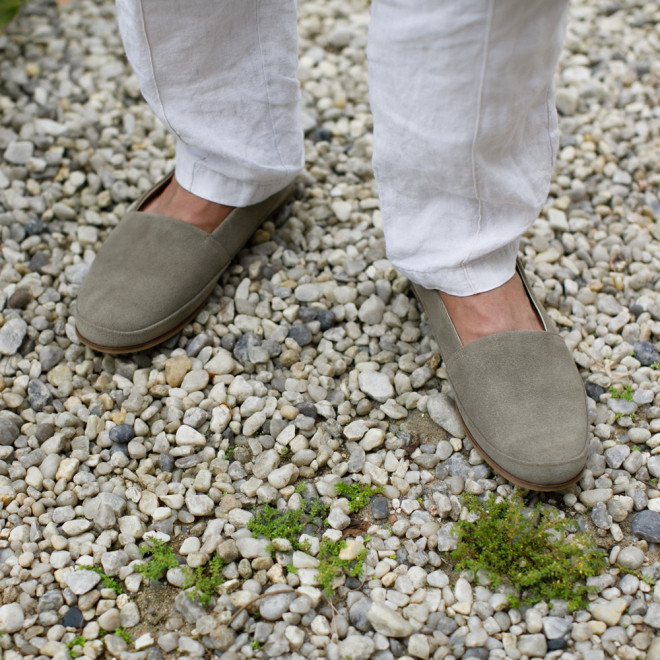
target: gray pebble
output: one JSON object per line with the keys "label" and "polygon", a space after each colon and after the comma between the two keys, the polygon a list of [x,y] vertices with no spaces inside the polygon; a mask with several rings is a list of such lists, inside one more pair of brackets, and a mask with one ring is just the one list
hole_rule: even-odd
{"label": "gray pebble", "polygon": [[646,465],[649,472],[653,477],[660,477],[660,456],[654,455],[649,458]]}
{"label": "gray pebble", "polygon": [[295,324],[291,326],[289,331],[288,336],[298,343],[299,346],[303,347],[309,345],[312,341],[312,333],[309,328],[305,325],[301,324]]}
{"label": "gray pebble", "polygon": [[22,629],[25,621],[25,616],[21,606],[17,603],[10,603],[0,606],[0,630],[6,633],[16,633]]}
{"label": "gray pebble", "polygon": [[521,653],[530,657],[544,657],[547,651],[547,644],[545,636],[541,634],[526,634],[519,637],[518,642],[518,649]]}
{"label": "gray pebble", "polygon": [[78,607],[74,606],[68,609],[64,615],[62,620],[62,624],[66,627],[81,628],[84,624],[85,621],[82,613]]}
{"label": "gray pebble", "polygon": [[9,144],[4,153],[4,157],[7,162],[18,165],[23,165],[27,163],[30,158],[32,158],[34,151],[34,143],[27,141],[14,141]]}
{"label": "gray pebble", "polygon": [[365,463],[366,454],[363,448],[358,445],[353,445],[350,451],[348,462],[348,468],[350,472],[356,473],[360,472]]}
{"label": "gray pebble", "polygon": [[213,345],[213,341],[209,335],[202,333],[192,338],[190,342],[186,346],[186,352],[188,356],[193,357],[197,356],[203,348]]}
{"label": "gray pebble", "polygon": [[385,304],[381,298],[375,295],[372,295],[362,304],[358,312],[358,316],[363,323],[370,325],[375,325],[381,322],[385,311]]}
{"label": "gray pebble", "polygon": [[349,516],[344,513],[341,509],[337,508],[332,508],[327,518],[328,524],[335,529],[343,530],[350,525],[351,520]]}
{"label": "gray pebble", "polygon": [[23,319],[19,318],[10,318],[0,329],[0,353],[6,355],[13,355],[17,352],[25,337],[27,330],[27,325]]}
{"label": "gray pebble", "polygon": [[566,619],[554,616],[547,616],[542,618],[543,628],[543,632],[548,640],[563,638],[567,635],[571,627],[571,622],[566,620]]}
{"label": "gray pebble", "polygon": [[166,472],[173,472],[174,466],[174,459],[170,454],[164,453],[159,455],[158,460],[158,466],[161,471]]}
{"label": "gray pebble", "polygon": [[118,444],[126,444],[132,440],[135,436],[134,430],[132,426],[127,424],[120,424],[110,429],[109,434],[110,440]]}
{"label": "gray pebble", "polygon": [[179,612],[188,623],[194,623],[206,614],[204,607],[194,600],[188,597],[187,592],[181,592],[176,596],[174,605],[177,612]]}
{"label": "gray pebble", "polygon": [[660,629],[660,603],[653,602],[649,606],[645,617],[644,618],[644,623],[656,629]]}
{"label": "gray pebble", "polygon": [[465,432],[459,418],[453,401],[447,395],[439,394],[429,398],[427,405],[427,411],[433,421],[447,431],[452,437],[461,438],[465,437]]}
{"label": "gray pebble", "polygon": [[595,504],[591,514],[591,518],[594,524],[598,527],[604,529],[609,529],[612,524],[612,517],[610,516],[604,503],[600,502]]}
{"label": "gray pebble", "polygon": [[44,408],[52,404],[52,396],[46,384],[39,380],[32,380],[28,385],[28,402],[33,409],[38,412],[43,411]]}
{"label": "gray pebble", "polygon": [[47,345],[42,348],[39,354],[39,358],[44,372],[48,372],[62,360],[64,356],[64,352],[58,345]]}
{"label": "gray pebble", "polygon": [[249,360],[249,351],[251,347],[258,347],[261,345],[261,341],[258,336],[253,333],[249,332],[242,335],[234,345],[233,352],[235,359],[242,363],[247,363]]}
{"label": "gray pebble", "polygon": [[630,453],[630,448],[625,445],[618,445],[605,450],[605,458],[609,467],[614,469],[618,469],[629,455]]}
{"label": "gray pebble", "polygon": [[660,543],[660,514],[653,511],[646,510],[639,513],[632,519],[632,532],[640,538],[649,542]]}
{"label": "gray pebble", "polygon": [[371,504],[372,514],[375,519],[379,520],[386,519],[389,514],[389,510],[388,501],[386,497],[380,496],[376,496],[371,500]]}
{"label": "gray pebble", "polygon": [[351,624],[357,629],[363,632],[365,632],[371,629],[371,625],[367,617],[367,613],[372,603],[369,598],[359,598],[349,609],[349,619]]}
{"label": "gray pebble", "polygon": [[284,585],[275,585],[269,588],[264,592],[267,594],[274,591],[284,591],[288,592],[265,597],[260,601],[259,610],[261,617],[267,621],[275,621],[279,620],[296,598],[296,592],[292,589],[288,588]]}
{"label": "gray pebble", "polygon": [[67,587],[75,594],[79,596],[87,593],[93,589],[100,581],[100,576],[96,573],[90,570],[76,570],[69,574],[66,579]]}
{"label": "gray pebble", "polygon": [[371,638],[359,635],[351,635],[342,640],[340,644],[340,649],[341,657],[350,658],[353,660],[368,660],[371,658],[375,648],[375,644]]}
{"label": "gray pebble", "polygon": [[20,434],[18,427],[10,420],[0,418],[0,445],[7,446],[13,444]]}
{"label": "gray pebble", "polygon": [[382,403],[395,396],[394,389],[387,375],[381,372],[373,371],[365,371],[360,373],[358,379],[360,390],[377,401]]}
{"label": "gray pebble", "polygon": [[296,287],[294,294],[297,300],[304,302],[313,302],[318,300],[321,296],[321,291],[319,286],[312,283],[301,284]]}
{"label": "gray pebble", "polygon": [[634,356],[643,366],[649,366],[655,363],[660,363],[660,352],[656,349],[654,345],[649,342],[643,341],[638,341],[633,344]]}

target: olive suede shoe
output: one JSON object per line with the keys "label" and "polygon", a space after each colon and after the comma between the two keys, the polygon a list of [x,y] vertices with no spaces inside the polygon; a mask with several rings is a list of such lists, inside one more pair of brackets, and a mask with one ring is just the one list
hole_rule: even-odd
{"label": "olive suede shoe", "polygon": [[588,428],[586,397],[582,381],[568,349],[541,305],[535,298],[519,263],[517,269],[532,304],[543,324],[546,332],[529,330],[505,332],[489,335],[466,345],[462,344],[438,292],[413,285],[414,292],[423,306],[439,347],[454,394],[459,415],[468,436],[479,453],[494,470],[518,486],[539,491],[552,491],[564,489],[580,479],[587,460]]}
{"label": "olive suede shoe", "polygon": [[293,184],[258,204],[232,210],[215,231],[209,233],[175,218],[139,210],[165,188],[174,175],[170,174],[152,188],[133,206],[104,243],[80,288],[75,313],[77,335],[83,343],[98,351],[109,353],[123,353],[139,351],[159,344],[180,331],[198,312],[212,292],[219,277],[261,224],[292,195]]}

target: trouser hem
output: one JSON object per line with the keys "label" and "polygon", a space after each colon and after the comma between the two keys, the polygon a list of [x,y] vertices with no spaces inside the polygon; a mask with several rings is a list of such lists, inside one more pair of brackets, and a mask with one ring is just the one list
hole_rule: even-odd
{"label": "trouser hem", "polygon": [[519,239],[484,257],[456,267],[442,268],[432,271],[423,272],[401,268],[396,263],[392,264],[410,280],[430,290],[439,290],[449,294],[462,297],[491,290],[507,282],[515,273],[516,258],[518,253]]}
{"label": "trouser hem", "polygon": [[177,160],[175,172],[177,181],[183,188],[204,199],[217,203],[234,207],[246,207],[260,202],[278,192],[291,183],[302,170],[302,162],[300,169],[287,172],[266,182],[262,181],[246,181],[232,178],[212,169],[204,162],[204,158],[190,152],[183,143],[177,142]]}

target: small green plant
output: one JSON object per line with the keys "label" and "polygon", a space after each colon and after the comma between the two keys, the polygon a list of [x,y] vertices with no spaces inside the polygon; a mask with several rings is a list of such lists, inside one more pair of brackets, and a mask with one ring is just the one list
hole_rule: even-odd
{"label": "small green plant", "polygon": [[101,578],[101,583],[104,588],[109,588],[113,590],[118,594],[123,593],[123,590],[119,582],[113,578],[109,576],[103,571],[101,567],[88,565],[82,565],[78,567],[78,570],[86,570],[94,572],[98,574]]}
{"label": "small green plant", "polygon": [[146,544],[140,547],[140,552],[144,558],[148,556],[147,563],[135,566],[135,570],[147,579],[156,581],[162,578],[169,568],[175,568],[179,566],[176,557],[172,548],[159,539],[151,537]]}
{"label": "small green plant", "polygon": [[122,639],[127,643],[131,643],[131,637],[129,633],[123,628],[118,628],[114,630],[114,634]]}
{"label": "small green plant", "polygon": [[288,540],[294,549],[300,549],[298,541],[304,527],[316,518],[326,519],[329,507],[317,499],[296,510],[278,510],[267,503],[261,511],[256,513],[246,526],[255,537],[264,536],[270,539],[283,538]]}
{"label": "small green plant", "polygon": [[186,575],[186,580],[183,586],[184,589],[194,588],[188,594],[191,599],[199,601],[202,605],[207,606],[211,603],[211,600],[217,589],[224,581],[222,574],[222,570],[224,566],[222,559],[215,553],[206,566],[198,566],[194,570],[186,567],[185,571]]}
{"label": "small green plant", "polygon": [[25,0],[0,0],[0,28],[1,28],[7,25],[14,19]]}
{"label": "small green plant", "polygon": [[635,412],[631,412],[629,416],[632,421],[635,421],[637,416],[637,413]]}
{"label": "small green plant", "polygon": [[622,418],[623,417],[623,413],[620,412],[615,414],[614,419],[615,422]]}
{"label": "small green plant", "polygon": [[644,582],[650,586],[655,586],[657,580],[651,575],[645,575],[641,573],[641,571],[618,565],[619,570],[623,574],[629,574],[637,577],[640,581]]}
{"label": "small green plant", "polygon": [[280,455],[283,457],[287,456],[290,450],[289,449],[287,446],[282,446],[280,449]]}
{"label": "small green plant", "polygon": [[659,369],[660,369],[660,363],[656,361],[650,365],[652,369],[656,370]]}
{"label": "small green plant", "polygon": [[633,397],[632,389],[632,385],[628,384],[623,390],[624,391],[620,391],[614,386],[610,386],[608,391],[614,399],[624,399],[628,401],[632,401]]}
{"label": "small green plant", "polygon": [[324,592],[329,598],[333,593],[332,583],[337,576],[344,574],[354,577],[359,577],[362,573],[367,552],[366,548],[362,549],[354,560],[343,560],[339,558],[339,554],[346,545],[346,540],[332,541],[328,537],[324,537],[321,542],[318,557],[320,562],[318,570],[318,580]]}
{"label": "small green plant", "polygon": [[[298,541],[303,529],[308,523],[315,522],[320,518],[323,526],[327,525],[328,506],[319,499],[308,502],[299,510],[279,510],[267,505],[250,520],[247,526],[254,536],[265,536],[270,539],[283,538],[288,540],[294,550],[310,552],[310,544],[308,540]],[[323,537],[317,557],[319,561],[317,574],[319,582],[328,596],[332,596],[332,583],[336,576],[343,574],[356,577],[362,574],[364,562],[367,552],[366,548],[362,548],[354,560],[341,560],[338,555],[346,545],[346,541],[342,540],[335,542]],[[286,566],[288,573],[297,574],[297,570],[291,563]],[[370,538],[365,537],[365,544]],[[366,491],[360,490],[360,495]]]}
{"label": "small green plant", "polygon": [[346,497],[349,501],[349,510],[354,513],[359,511],[367,505],[370,498],[382,491],[382,487],[372,488],[371,486],[355,483],[350,485],[343,482],[339,482],[335,484],[335,490],[339,496]]}
{"label": "small green plant", "polygon": [[251,646],[254,650],[259,650],[261,647],[261,642],[258,640],[256,639],[252,641]]}
{"label": "small green plant", "polygon": [[515,607],[520,601],[531,604],[542,600],[559,599],[568,601],[569,609],[574,610],[584,605],[590,590],[584,582],[585,578],[597,575],[607,567],[605,553],[595,547],[588,535],[576,532],[577,526],[574,521],[560,517],[556,510],[537,505],[531,514],[526,513],[520,493],[508,499],[498,499],[492,493],[483,501],[472,495],[465,496],[464,501],[469,511],[478,517],[474,522],[463,520],[456,523],[453,528],[458,540],[457,549],[451,554],[458,570],[467,570],[475,573],[479,570],[485,570],[494,587],[504,584],[514,587],[518,595],[509,599]]}
{"label": "small green plant", "polygon": [[297,484],[295,488],[295,493],[300,494],[304,491],[306,485],[304,481],[302,481]]}
{"label": "small green plant", "polygon": [[76,636],[70,641],[65,645],[69,651],[70,658],[77,658],[78,653],[81,649],[75,647],[83,647],[87,641],[84,636]]}

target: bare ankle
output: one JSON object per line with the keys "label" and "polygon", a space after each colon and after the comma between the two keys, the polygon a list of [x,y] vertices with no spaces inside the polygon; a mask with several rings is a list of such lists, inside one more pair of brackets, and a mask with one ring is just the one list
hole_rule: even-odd
{"label": "bare ankle", "polygon": [[175,218],[192,225],[208,233],[212,233],[234,208],[228,206],[209,201],[199,197],[181,187],[174,176],[171,181],[161,193],[147,202],[141,210],[145,212],[150,212]]}
{"label": "bare ankle", "polygon": [[465,345],[491,334],[519,330],[544,330],[543,324],[529,298],[520,278],[516,273],[511,279],[493,290],[464,297],[454,296],[443,292],[439,293],[461,341]]}

